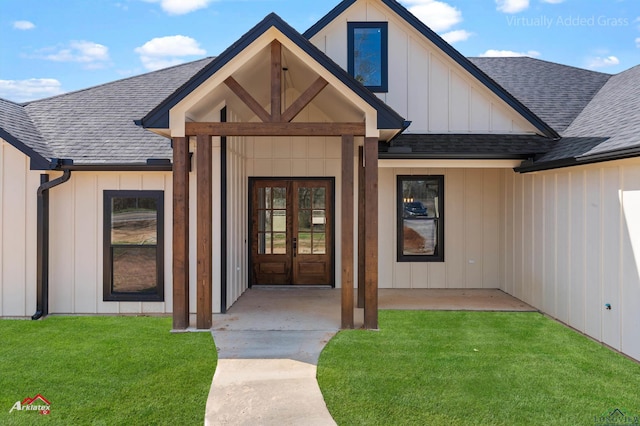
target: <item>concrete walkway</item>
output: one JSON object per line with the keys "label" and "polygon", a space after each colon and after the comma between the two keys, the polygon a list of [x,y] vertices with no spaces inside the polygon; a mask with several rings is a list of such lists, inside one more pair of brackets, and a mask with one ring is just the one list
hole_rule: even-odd
{"label": "concrete walkway", "polygon": [[[248,290],[225,315],[214,315],[213,337],[217,347],[219,359],[207,402],[205,425],[299,425],[320,426],[336,424],[328,412],[316,379],[316,367],[320,352],[340,328],[340,290],[311,288],[262,288]],[[379,309],[481,310],[528,311],[535,309],[498,290],[383,290],[379,292]],[[355,316],[356,328],[363,325],[363,311],[358,309]]]}

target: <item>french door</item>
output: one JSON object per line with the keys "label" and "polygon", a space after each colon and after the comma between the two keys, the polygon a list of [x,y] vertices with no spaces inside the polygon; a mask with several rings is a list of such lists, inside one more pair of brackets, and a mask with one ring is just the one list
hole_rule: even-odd
{"label": "french door", "polygon": [[251,285],[334,285],[333,246],[333,189],[334,185],[333,180],[323,179],[300,180],[284,179],[273,180],[253,179],[251,183],[251,275]]}

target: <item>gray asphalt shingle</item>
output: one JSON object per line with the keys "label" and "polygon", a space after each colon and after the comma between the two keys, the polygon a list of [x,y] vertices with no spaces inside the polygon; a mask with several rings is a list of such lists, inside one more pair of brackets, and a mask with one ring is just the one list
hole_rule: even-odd
{"label": "gray asphalt shingle", "polygon": [[143,163],[149,158],[172,158],[169,140],[148,131],[134,124],[133,120],[141,118],[175,91],[212,60],[211,57],[201,60],[105,84],[87,89],[33,102],[27,103],[24,108],[44,139],[47,150],[41,147],[48,157],[71,158],[76,164],[125,163]]}
{"label": "gray asphalt shingle", "polygon": [[507,57],[505,58],[468,58],[472,62],[553,128],[561,134],[565,131],[599,91],[612,76],[607,74],[577,68],[526,57]]}
{"label": "gray asphalt shingle", "polygon": [[0,98],[0,129],[4,130],[6,138],[13,138],[35,151],[45,158],[49,158],[51,153],[42,136],[28,115],[23,105],[18,104]]}

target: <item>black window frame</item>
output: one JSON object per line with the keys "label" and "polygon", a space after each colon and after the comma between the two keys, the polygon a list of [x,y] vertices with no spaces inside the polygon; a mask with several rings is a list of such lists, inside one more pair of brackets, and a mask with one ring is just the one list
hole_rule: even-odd
{"label": "black window frame", "polygon": [[[104,190],[103,195],[103,289],[103,301],[164,302],[164,191],[158,190]],[[112,198],[153,198],[157,199],[156,258],[156,292],[113,292],[113,257],[111,236],[112,208]]]}
{"label": "black window frame", "polygon": [[[397,262],[445,262],[445,256],[445,182],[444,175],[397,175],[397,182],[396,204],[397,208]],[[439,216],[435,219],[437,222],[437,250],[435,254],[431,255],[404,255],[404,207],[405,201],[403,191],[403,183],[407,181],[422,181],[424,180],[437,180],[438,184],[438,206]]]}
{"label": "black window frame", "polygon": [[380,29],[381,33],[381,84],[377,86],[371,86],[365,85],[370,91],[377,93],[384,93],[388,92],[388,68],[389,64],[388,57],[388,22],[348,22],[348,73],[355,78],[355,61],[354,52],[355,48],[354,44],[355,40],[354,32],[356,29],[367,28],[371,28]]}

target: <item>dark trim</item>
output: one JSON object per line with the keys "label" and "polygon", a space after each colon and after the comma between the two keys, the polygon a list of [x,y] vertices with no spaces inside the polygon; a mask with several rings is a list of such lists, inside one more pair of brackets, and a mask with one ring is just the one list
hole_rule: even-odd
{"label": "dark trim", "polygon": [[521,154],[511,154],[507,153],[499,154],[483,154],[461,153],[409,153],[395,153],[379,152],[379,159],[384,160],[525,160],[531,157],[531,155]]}
{"label": "dark trim", "polygon": [[[164,215],[164,191],[154,190],[103,190],[103,301],[151,301],[164,302],[164,228],[165,224]],[[112,268],[113,264],[112,253],[113,246],[111,240],[111,199],[116,197],[147,198],[155,198],[157,201],[157,221],[156,264],[156,272],[157,276],[156,289],[155,293],[121,293],[112,291]]]}
{"label": "dark trim", "polygon": [[[443,175],[397,175],[396,205],[397,209],[397,230],[396,234],[397,250],[397,262],[445,262],[445,234],[444,236],[446,211],[445,210],[445,180]],[[432,255],[413,255],[411,256],[403,254],[404,218],[403,192],[402,183],[406,181],[417,181],[427,179],[438,180],[440,218],[439,216],[436,254]]]}
{"label": "dark trim", "polygon": [[[545,135],[553,139],[559,139],[560,135],[528,108],[501,86],[433,31],[404,7],[395,0],[380,0],[388,7],[412,26],[456,62],[515,110]],[[308,39],[319,33],[322,29],[332,22],[355,2],[355,0],[344,0],[302,35]]]}
{"label": "dark trim", "polygon": [[[220,137],[221,144],[220,155],[220,174],[221,198],[220,202],[221,224],[221,237],[220,241],[221,253],[221,269],[220,273],[221,279],[221,304],[220,309],[223,314],[227,312],[227,289],[228,271],[227,262],[228,226],[227,222],[228,210],[228,202],[227,198],[228,188],[227,165],[227,137]],[[227,109],[225,106],[220,112],[220,122],[227,122]]]}
{"label": "dark trim", "polygon": [[31,318],[36,320],[48,315],[49,275],[49,190],[68,181],[71,177],[71,171],[67,170],[62,175],[50,182],[48,174],[41,174],[40,179],[41,184],[37,191],[37,229],[36,290],[36,311]]}
{"label": "dark trim", "polygon": [[38,153],[33,149],[25,144],[15,137],[0,127],[0,137],[6,141],[14,147],[30,158],[30,170],[50,170],[50,161],[45,158]]}
{"label": "dark trim", "polygon": [[163,171],[172,172],[172,164],[162,164],[132,163],[130,164],[76,164],[68,166],[63,166],[60,168],[64,170],[81,171],[111,171],[115,172],[138,171],[144,172]]}
{"label": "dark trim", "polygon": [[538,163],[523,162],[521,166],[514,168],[514,171],[523,174],[540,171],[544,171],[593,164],[626,159],[640,157],[640,147],[633,147],[609,152],[601,154],[597,154],[588,156],[568,158]]}
{"label": "dark trim", "polygon": [[370,90],[375,93],[384,93],[388,92],[388,65],[388,22],[348,22],[347,25],[348,30],[347,34],[348,44],[348,73],[355,78],[355,54],[354,56],[355,40],[354,33],[356,29],[365,28],[370,28],[379,29],[381,33],[381,65],[381,84],[378,86],[372,86],[364,85]]}
{"label": "dark trim", "polygon": [[169,110],[181,101],[190,93],[197,88],[271,28],[275,28],[323,67],[337,78],[378,112],[378,129],[392,129],[399,130],[404,128],[405,119],[382,101],[377,96],[353,79],[348,72],[338,65],[276,14],[271,13],[206,66],[187,82],[146,115],[141,121],[142,127],[152,129],[169,129]]}
{"label": "dark trim", "polygon": [[331,287],[335,289],[336,283],[335,275],[336,273],[336,239],[335,241],[336,217],[335,213],[336,207],[336,194],[335,187],[336,177],[248,177],[248,196],[249,200],[248,207],[248,236],[249,240],[247,245],[248,265],[249,270],[247,275],[249,288],[252,288],[252,275],[253,271],[252,254],[252,248],[253,228],[252,223],[253,201],[253,194],[254,182],[269,180],[273,181],[277,180],[286,182],[299,181],[329,181],[331,186],[332,194],[332,204],[330,212],[332,219],[331,239],[333,244],[331,258]]}

